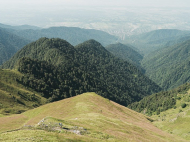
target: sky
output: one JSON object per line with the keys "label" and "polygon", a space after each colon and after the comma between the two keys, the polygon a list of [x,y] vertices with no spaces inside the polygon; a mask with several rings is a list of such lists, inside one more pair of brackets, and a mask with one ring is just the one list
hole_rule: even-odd
{"label": "sky", "polygon": [[23,8],[29,8],[42,7],[50,7],[54,8],[64,6],[129,6],[148,7],[190,7],[190,0],[0,0],[0,9],[8,9],[10,8],[14,9]]}
{"label": "sky", "polygon": [[[180,7],[178,8],[189,7],[185,9],[190,9],[190,0],[0,0],[0,23],[14,25],[21,25],[25,24],[38,26],[43,27],[53,26],[58,24],[62,22],[70,22],[69,19],[73,22],[78,18],[79,19],[84,20],[84,16],[87,20],[90,17],[92,21],[94,16],[98,17],[99,19],[106,14],[107,18],[112,18],[113,16],[107,12],[102,11],[98,11],[98,8],[105,8],[110,7],[112,15],[116,6],[120,10],[123,6],[126,10],[128,6],[129,7],[139,7],[134,11],[140,14],[141,16],[142,12],[140,8],[152,7],[150,8],[159,7],[163,7],[167,9],[167,7]],[[114,12],[118,15],[119,10]],[[190,13],[185,13],[186,16]],[[146,13],[151,13],[152,11],[148,12]],[[76,22],[81,22],[80,20]],[[118,18],[117,16],[114,17]]]}

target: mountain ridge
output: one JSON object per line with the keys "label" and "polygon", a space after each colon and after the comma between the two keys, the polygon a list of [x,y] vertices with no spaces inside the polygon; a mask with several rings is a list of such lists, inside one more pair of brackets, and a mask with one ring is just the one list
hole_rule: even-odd
{"label": "mountain ridge", "polygon": [[185,40],[186,38],[190,36],[190,31],[183,31],[175,29],[159,29],[161,30],[156,30],[146,33],[129,37],[124,40],[123,43],[127,43],[132,45],[139,49],[145,56],[154,51],[163,47],[167,46],[171,46]]}
{"label": "mountain ridge", "polygon": [[[66,97],[76,95],[79,93],[85,93],[82,91],[89,91],[94,92],[94,91],[103,96],[124,105],[128,104],[136,100],[140,100],[141,98],[154,92],[158,92],[162,89],[152,81],[142,74],[136,67],[129,63],[115,57],[102,46],[101,44],[94,40],[90,40],[78,45],[74,47],[69,44],[64,40],[58,39],[54,39],[42,38],[26,46],[12,57],[10,60],[3,64],[2,68],[9,68],[13,69],[15,64],[19,68],[19,60],[24,57],[28,57],[21,60],[22,64],[20,71],[25,74],[29,74],[29,76],[25,75],[25,79],[20,80],[27,85],[32,84],[28,87],[33,87],[37,89],[40,83],[36,82],[35,83],[36,77],[46,84],[44,87],[48,85],[54,84],[53,82],[61,82],[58,85],[53,87],[53,92],[50,90],[51,97],[56,96],[63,99],[64,95],[60,95],[60,88],[56,88],[62,86],[61,92],[64,93],[65,92]],[[59,46],[64,48],[66,50],[64,52],[57,50]],[[55,81],[52,82],[53,79],[52,74],[57,71],[57,75],[55,77]],[[55,51],[48,48],[53,45],[57,47]],[[47,68],[45,73],[41,68],[40,64],[44,65],[44,68]],[[23,80],[31,79],[29,84]],[[64,92],[64,87],[68,91]],[[40,42],[39,46],[36,45]],[[36,64],[36,68],[34,65],[31,64]],[[46,72],[49,76],[45,75]],[[66,47],[67,43],[69,47]],[[58,89],[59,91],[55,91]]]}
{"label": "mountain ridge", "polygon": [[130,47],[130,46],[122,44],[123,43],[118,43],[114,44],[111,44],[105,47],[105,48],[115,56],[124,60],[125,61],[127,61],[136,66],[140,70],[143,72],[144,72],[144,71],[141,66],[141,62],[143,58],[143,56],[135,50]]}
{"label": "mountain ridge", "polygon": [[11,30],[9,31],[21,37],[26,38],[31,41],[35,41],[42,37],[53,38],[59,38],[67,40],[70,43],[75,46],[76,45],[81,43],[87,40],[94,39],[100,42],[101,44],[106,45],[113,43],[116,41],[117,41],[117,37],[114,36],[102,31],[93,29],[85,29],[74,27],[67,27],[61,26],[63,27],[53,27],[41,29],[37,30],[39,29],[33,30],[34,29],[18,30]]}

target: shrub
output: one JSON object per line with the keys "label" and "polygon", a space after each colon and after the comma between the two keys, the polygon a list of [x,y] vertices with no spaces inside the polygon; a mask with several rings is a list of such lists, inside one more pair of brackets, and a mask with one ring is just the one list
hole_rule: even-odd
{"label": "shrub", "polygon": [[186,103],[184,103],[180,105],[182,106],[180,107],[185,108],[186,107]]}
{"label": "shrub", "polygon": [[179,97],[177,97],[178,100],[182,100],[181,99],[180,95]]}

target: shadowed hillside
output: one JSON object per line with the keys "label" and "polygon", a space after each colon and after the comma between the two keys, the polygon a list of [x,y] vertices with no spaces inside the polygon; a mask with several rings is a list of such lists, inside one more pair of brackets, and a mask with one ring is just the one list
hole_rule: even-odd
{"label": "shadowed hillside", "polygon": [[123,42],[123,43],[127,43],[132,45],[139,49],[144,55],[148,55],[150,53],[154,51],[162,48],[162,47],[174,45],[183,41],[188,40],[186,39],[190,37],[190,32],[188,31],[184,31],[173,29],[159,29],[161,30],[156,30],[146,33],[129,37],[126,38]]}
{"label": "shadowed hillside", "polygon": [[189,39],[185,41],[171,46],[165,47],[152,53],[144,58],[142,62],[143,67],[146,71],[146,75],[151,79],[156,82],[163,88],[167,90],[167,89],[171,89],[190,81],[189,79],[190,77],[190,63],[189,65],[190,58],[189,53],[190,55],[190,41]]}
{"label": "shadowed hillside", "polygon": [[143,56],[139,53],[130,47],[130,46],[119,43],[115,44],[113,44],[106,46],[106,49],[110,52],[115,56],[124,60],[125,61],[127,61],[136,66],[143,72],[144,72],[144,71],[141,66],[141,62],[143,58]]}
{"label": "shadowed hillside", "polygon": [[4,29],[0,28],[0,65],[9,59],[20,49],[25,45],[29,43],[29,41],[25,39],[13,34],[8,32]]}

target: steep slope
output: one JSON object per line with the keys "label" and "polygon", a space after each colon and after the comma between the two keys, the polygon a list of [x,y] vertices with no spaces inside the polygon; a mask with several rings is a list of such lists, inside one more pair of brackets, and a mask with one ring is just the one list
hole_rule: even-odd
{"label": "steep slope", "polygon": [[158,83],[158,85],[159,85],[165,89],[169,89],[174,88],[180,85],[190,81],[189,79],[190,77],[190,67],[189,63],[190,59],[189,55],[190,53],[190,40],[187,40],[183,42],[175,45],[166,47],[156,51],[147,56],[143,59],[142,63],[143,69],[144,67],[146,71],[146,75],[154,81]]}
{"label": "steep slope", "polygon": [[131,100],[128,102],[132,102],[139,99],[148,94],[151,94],[152,92],[156,92],[162,88],[159,87],[153,82],[146,77],[134,66],[129,63],[119,59],[114,56],[109,52],[99,43],[93,40],[88,41],[78,45],[75,47],[77,50],[82,56],[83,63],[85,66],[84,70],[88,70],[88,72],[92,73],[96,76],[95,77],[102,81],[110,87],[105,87],[111,91],[110,94],[116,94],[118,95],[116,100],[112,99],[113,100],[117,102],[120,100],[122,105],[126,105],[126,100]]}
{"label": "steep slope", "polygon": [[124,43],[128,43],[134,46],[144,53],[144,55],[146,55],[152,52],[165,46],[170,46],[181,42],[185,40],[187,38],[185,37],[190,37],[190,31],[182,31],[174,29],[160,29],[162,30],[157,30],[146,33],[139,35],[128,37],[122,42]]}
{"label": "steep slope", "polygon": [[126,45],[119,43],[115,44],[113,44],[106,46],[106,49],[110,52],[115,56],[124,60],[125,61],[127,61],[138,67],[140,69],[141,69],[140,64],[140,63],[143,58],[143,56],[136,51],[130,47]]}
{"label": "steep slope", "polygon": [[189,125],[190,119],[189,120],[190,108],[190,102],[189,104],[190,98],[190,94],[189,96],[190,90],[190,84],[188,83],[187,83],[179,87],[169,91],[160,92],[149,96],[144,98],[140,101],[135,103],[130,104],[128,107],[133,109],[144,114],[153,115],[150,117],[154,119],[154,123],[155,125],[163,130],[168,132],[179,136],[189,141],[190,139],[189,131],[190,131]]}
{"label": "steep slope", "polygon": [[34,41],[42,37],[53,38],[59,38],[64,39],[71,43],[72,45],[76,45],[90,39],[94,39],[100,42],[101,44],[106,45],[113,43],[117,40],[117,38],[105,32],[97,30],[91,29],[84,29],[73,27],[51,27],[46,29],[32,30],[33,29],[25,30],[19,30],[11,31],[15,34],[21,37],[28,38],[26,39]]}
{"label": "steep slope", "polygon": [[190,94],[189,96],[190,91],[188,88],[188,90],[178,94],[177,96],[178,98],[176,102],[176,105],[172,108],[162,112],[158,115],[155,115],[151,117],[155,120],[154,125],[163,130],[170,133],[181,137],[187,140],[188,141],[190,141],[190,136],[189,134],[190,130],[189,125],[190,121],[189,117],[190,113],[190,102],[189,104],[190,98]]}
{"label": "steep slope", "polygon": [[[10,60],[3,64],[2,68],[8,68],[12,69],[15,68],[22,72],[22,73],[26,74],[24,78],[20,79],[21,83],[30,87],[31,87],[37,91],[41,91],[45,96],[51,100],[57,100],[72,96],[89,91],[96,92],[101,95],[123,105],[127,105],[132,102],[137,101],[141,99],[145,96],[157,92],[162,89],[152,81],[142,74],[136,67],[129,63],[114,57],[111,53],[106,50],[101,44],[94,40],[90,40],[76,46],[75,48],[68,43],[64,40],[58,39],[54,39],[42,38],[26,46],[12,57]],[[52,88],[45,93],[46,89],[37,89],[40,88]]]}
{"label": "steep slope", "polygon": [[[1,131],[0,138],[2,140],[28,140],[41,141],[43,140],[48,141],[144,141],[153,141],[158,142],[163,141],[183,141],[183,140],[175,136],[163,132],[154,126],[152,124],[148,119],[151,119],[144,116],[127,108],[106,99],[99,96],[94,93],[84,93],[86,94],[79,95],[75,97],[52,103],[37,108],[18,115],[6,117],[0,117],[0,133]],[[13,123],[18,125],[11,125],[11,122],[15,122]],[[15,131],[13,130],[18,129]]]}
{"label": "steep slope", "polygon": [[0,29],[0,36],[1,34],[0,39],[0,65],[4,62],[8,60],[13,55],[21,48],[25,45],[29,43],[29,41],[25,39],[13,34],[6,31],[5,29],[1,28]]}
{"label": "steep slope", "polygon": [[138,102],[133,103],[128,106],[130,108],[138,112],[145,113],[143,114],[151,115],[160,114],[160,112],[162,112],[172,108],[176,106],[176,103],[178,99],[181,99],[178,96],[183,93],[189,90],[190,88],[190,84],[188,83],[187,83],[180,86],[179,87],[169,91],[164,91],[154,94],[151,95],[143,98],[143,99]]}
{"label": "steep slope", "polygon": [[46,100],[45,98],[41,97],[39,93],[32,90],[27,89],[26,87],[22,85],[17,82],[17,79],[21,77],[23,75],[20,73],[15,71],[5,70],[0,70],[0,114],[9,114],[20,113],[24,111],[28,110],[41,105],[44,104],[45,104]]}

